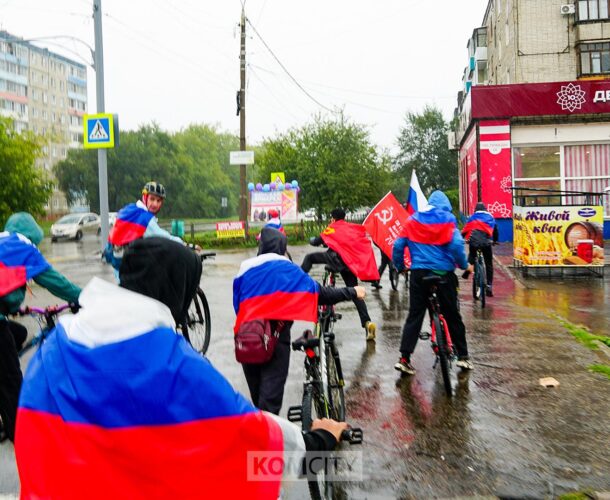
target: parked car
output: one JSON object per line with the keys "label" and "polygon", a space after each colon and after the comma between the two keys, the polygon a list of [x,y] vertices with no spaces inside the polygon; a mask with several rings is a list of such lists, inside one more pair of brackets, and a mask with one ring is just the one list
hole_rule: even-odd
{"label": "parked car", "polygon": [[80,240],[86,234],[100,234],[101,230],[101,225],[100,218],[96,213],[74,213],[66,215],[61,218],[51,226],[51,238],[52,242],[56,242],[60,238]]}
{"label": "parked car", "polygon": [[109,212],[109,227],[112,227],[116,221],[117,216],[117,212]]}

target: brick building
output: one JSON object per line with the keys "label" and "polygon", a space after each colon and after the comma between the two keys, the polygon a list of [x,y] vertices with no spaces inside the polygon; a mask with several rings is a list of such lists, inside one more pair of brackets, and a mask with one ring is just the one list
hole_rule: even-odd
{"label": "brick building", "polygon": [[[481,26],[476,28],[467,44],[469,59],[463,75],[463,88],[458,94],[458,130],[449,140],[459,149],[460,171],[460,210],[469,215],[478,200],[482,200],[499,222],[502,239],[512,239],[512,200],[510,186],[600,192],[610,185],[610,0],[489,0]],[[610,237],[610,196],[604,196],[605,237]]]}

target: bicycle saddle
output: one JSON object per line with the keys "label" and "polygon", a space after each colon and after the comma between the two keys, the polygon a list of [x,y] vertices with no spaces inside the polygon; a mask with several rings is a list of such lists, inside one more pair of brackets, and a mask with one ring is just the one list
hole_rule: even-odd
{"label": "bicycle saddle", "polygon": [[300,351],[309,348],[313,348],[319,346],[319,337],[313,337],[311,330],[306,330],[301,337],[292,342],[292,350],[296,351]]}
{"label": "bicycle saddle", "polygon": [[431,274],[433,275],[426,276],[422,279],[423,283],[424,283],[428,285],[444,283],[445,282],[442,276]]}

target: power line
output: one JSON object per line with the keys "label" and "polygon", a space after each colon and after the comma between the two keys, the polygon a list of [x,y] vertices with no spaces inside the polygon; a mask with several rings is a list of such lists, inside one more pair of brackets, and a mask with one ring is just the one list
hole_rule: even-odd
{"label": "power line", "polygon": [[248,23],[252,28],[255,33],[272,56],[284,71],[300,90],[308,97],[319,106],[324,109],[332,113],[337,113],[337,111],[331,109],[321,103],[315,98],[296,80],[279,59],[258,32],[254,26],[249,19],[246,19]]}

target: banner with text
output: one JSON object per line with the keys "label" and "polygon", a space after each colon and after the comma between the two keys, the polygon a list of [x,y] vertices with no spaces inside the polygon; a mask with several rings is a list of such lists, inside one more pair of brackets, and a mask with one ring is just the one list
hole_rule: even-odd
{"label": "banner with text", "polygon": [[528,266],[604,266],[603,233],[603,206],[537,207],[525,207],[513,206],[514,244],[514,259]]}
{"label": "banner with text", "polygon": [[245,223],[242,221],[234,221],[232,222],[220,222],[216,223],[216,237],[220,239],[221,238],[245,238]]}
{"label": "banner with text", "polygon": [[250,221],[255,222],[264,222],[268,220],[268,213],[269,209],[275,209],[279,211],[282,222],[298,222],[297,203],[297,190],[286,190],[284,191],[251,191]]}

